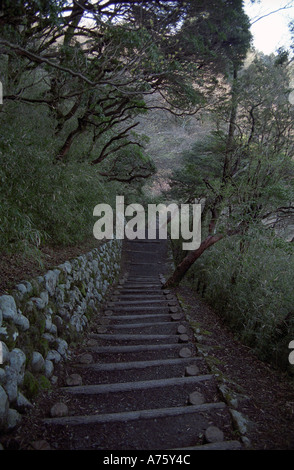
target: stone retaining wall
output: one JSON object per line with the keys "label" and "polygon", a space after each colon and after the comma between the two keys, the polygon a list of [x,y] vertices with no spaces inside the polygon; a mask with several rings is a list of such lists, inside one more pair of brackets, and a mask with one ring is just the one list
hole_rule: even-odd
{"label": "stone retaining wall", "polygon": [[21,421],[21,415],[28,407],[32,406],[30,401],[41,389],[49,388],[56,379],[54,372],[57,363],[68,358],[70,354],[69,345],[78,339],[88,325],[89,318],[96,312],[104,298],[109,285],[116,280],[120,270],[121,251],[122,243],[118,240],[112,240],[86,254],[64,263],[49,271],[43,276],[19,283],[11,294],[0,296],[0,431],[12,430]]}

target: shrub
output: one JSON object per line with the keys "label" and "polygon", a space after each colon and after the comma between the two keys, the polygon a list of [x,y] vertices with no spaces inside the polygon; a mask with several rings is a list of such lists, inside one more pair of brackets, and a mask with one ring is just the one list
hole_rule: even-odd
{"label": "shrub", "polygon": [[285,242],[277,237],[261,234],[252,231],[246,241],[242,240],[242,249],[240,250],[240,239],[235,237],[228,238],[223,240],[206,251],[190,270],[188,278],[195,288],[222,317],[233,330],[238,338],[253,349],[260,359],[270,362],[279,368],[292,370],[288,362],[289,351],[288,346],[290,340],[294,339],[294,321],[293,308],[294,302],[293,279],[294,262],[293,253],[293,245]]}
{"label": "shrub", "polygon": [[93,209],[95,205],[106,201],[113,205],[118,188],[118,184],[114,182],[107,184],[98,173],[98,168],[90,166],[87,161],[79,161],[77,154],[73,154],[70,160],[65,163],[54,164],[54,160],[61,143],[55,136],[55,122],[47,109],[17,103],[6,103],[4,110],[0,115],[1,134],[0,139],[0,182],[0,217],[1,221],[0,234],[0,246],[3,251],[12,252],[18,251],[30,256],[37,256],[39,247],[46,243],[62,245],[75,244],[92,236],[93,222]]}

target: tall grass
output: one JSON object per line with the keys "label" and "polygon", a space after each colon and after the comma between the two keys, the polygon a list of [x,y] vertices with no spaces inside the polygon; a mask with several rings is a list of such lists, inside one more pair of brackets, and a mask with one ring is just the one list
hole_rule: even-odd
{"label": "tall grass", "polygon": [[79,153],[73,153],[70,160],[65,163],[53,164],[61,143],[55,136],[55,122],[47,108],[30,106],[17,103],[7,103],[0,115],[1,134],[0,139],[0,251],[9,252],[17,251],[34,255],[43,243],[66,245],[77,243],[91,236],[94,222],[93,209],[97,203],[106,202],[113,204],[119,186],[115,183],[107,184],[98,173],[98,168],[91,167],[87,161],[79,162]]}
{"label": "tall grass", "polygon": [[240,249],[240,239],[235,237],[225,239],[216,244],[204,253],[190,269],[187,278],[190,284],[225,321],[243,343],[251,347],[259,358],[270,363],[279,368],[293,373],[294,371],[288,360],[289,352],[288,346],[290,341],[294,339],[294,301],[293,278],[294,267],[293,244],[286,243],[281,239],[269,234],[262,234],[252,231],[246,241],[242,240],[242,249]]}

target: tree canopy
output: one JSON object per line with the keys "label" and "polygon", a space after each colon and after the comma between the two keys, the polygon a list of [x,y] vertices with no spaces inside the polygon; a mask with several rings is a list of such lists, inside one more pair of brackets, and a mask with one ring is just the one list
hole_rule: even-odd
{"label": "tree canopy", "polygon": [[197,141],[190,151],[184,156],[184,165],[175,173],[171,192],[178,198],[191,201],[195,198],[203,204],[203,239],[201,247],[193,253],[189,253],[168,281],[167,285],[179,282],[190,267],[206,249],[226,236],[236,234],[245,235],[252,225],[258,225],[270,213],[282,206],[291,212],[293,201],[294,111],[289,99],[289,90],[290,72],[288,64],[278,56],[268,57],[257,56],[251,64],[241,70],[233,79],[232,86],[224,96],[222,103],[214,107],[214,131],[202,141]]}
{"label": "tree canopy", "polygon": [[[204,104],[210,84],[215,83],[214,70],[224,74],[230,66],[244,58],[250,39],[248,20],[242,9],[242,1],[238,0],[221,2],[200,0],[187,2],[177,1],[79,1],[40,1],[14,2],[5,0],[0,18],[1,32],[0,42],[1,52],[8,57],[5,85],[5,100],[47,105],[56,117],[56,134],[65,136],[56,159],[63,160],[67,154],[74,139],[90,128],[95,143],[103,141],[91,163],[98,164],[122,146],[140,144],[129,137],[136,124],[133,118],[147,109],[143,96],[157,92],[162,96],[164,106],[176,113],[196,113]],[[44,86],[35,91],[36,81]],[[66,124],[75,120],[75,126]]]}
{"label": "tree canopy", "polygon": [[[0,110],[3,195],[3,246],[20,237],[11,233],[15,214],[25,240],[39,243],[40,236],[31,235],[44,233],[55,239],[57,231],[53,229],[58,214],[75,213],[81,208],[76,219],[83,220],[83,213],[91,220],[89,208],[85,209],[86,204],[92,207],[96,186],[105,187],[111,183],[113,192],[117,182],[125,187],[119,191],[137,191],[139,184],[154,173],[155,167],[145,150],[145,140],[141,133],[136,132],[140,116],[157,107],[165,109],[177,116],[192,115],[209,105],[212,96],[217,96],[219,77],[229,76],[242,60],[250,43],[249,22],[243,10],[241,0],[140,1],[74,0],[34,0],[22,1],[3,0],[0,15],[0,79],[3,85],[4,97]],[[34,194],[35,179],[28,176],[25,183],[22,176],[34,168],[39,174],[38,189],[41,199]],[[85,180],[91,199],[79,193],[83,183],[78,181],[78,173]],[[63,224],[65,230],[72,233],[72,221]],[[58,187],[61,178],[69,181],[62,189]],[[15,189],[7,195],[8,184]],[[63,203],[59,196],[64,191]]]}

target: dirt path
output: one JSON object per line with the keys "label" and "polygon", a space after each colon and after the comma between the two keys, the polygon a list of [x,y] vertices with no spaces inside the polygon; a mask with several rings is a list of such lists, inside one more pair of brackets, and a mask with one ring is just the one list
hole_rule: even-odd
{"label": "dirt path", "polygon": [[203,347],[206,358],[211,370],[219,374],[219,383],[225,385],[228,389],[228,400],[238,399],[236,409],[242,413],[248,420],[246,435],[250,441],[252,449],[265,450],[294,450],[294,392],[293,383],[287,375],[258,360],[251,350],[235,339],[233,333],[227,328],[216,314],[184,284],[176,290],[188,315],[196,330],[200,330],[198,337]]}

